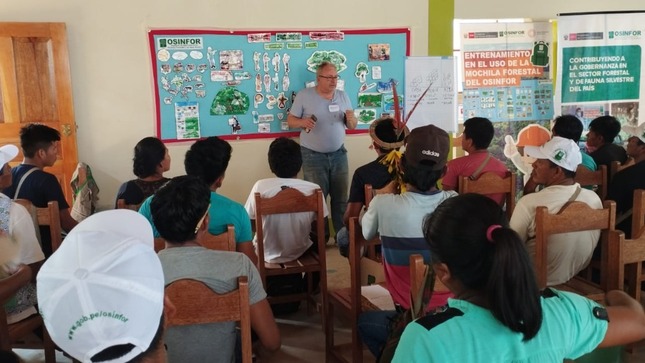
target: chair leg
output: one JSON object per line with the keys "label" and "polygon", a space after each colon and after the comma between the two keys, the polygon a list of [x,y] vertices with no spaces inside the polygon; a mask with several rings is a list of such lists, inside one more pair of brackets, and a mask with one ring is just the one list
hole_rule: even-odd
{"label": "chair leg", "polygon": [[362,342],[359,335],[358,331],[357,322],[355,322],[351,328],[352,352],[352,356],[353,362],[363,362],[363,349]]}
{"label": "chair leg", "polygon": [[56,363],[55,351],[55,345],[50,336],[46,328],[43,323],[42,330],[43,328],[43,344],[45,356],[45,363]]}
{"label": "chair leg", "polygon": [[313,284],[312,272],[306,272],[305,274],[307,278],[307,314],[312,316],[313,312],[313,308],[312,306],[314,301],[312,284]]}
{"label": "chair leg", "polygon": [[326,362],[328,363],[333,361],[333,356],[332,352],[334,347],[334,333],[333,308],[333,304],[329,304],[327,311],[328,315],[328,321],[324,323],[325,338],[326,352],[325,357],[326,355]]}

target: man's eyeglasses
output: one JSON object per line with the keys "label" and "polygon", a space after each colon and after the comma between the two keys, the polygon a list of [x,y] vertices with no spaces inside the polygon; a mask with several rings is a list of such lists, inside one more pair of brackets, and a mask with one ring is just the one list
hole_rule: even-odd
{"label": "man's eyeglasses", "polygon": [[319,75],[319,77],[330,80],[337,80],[341,78],[340,76],[325,76]]}

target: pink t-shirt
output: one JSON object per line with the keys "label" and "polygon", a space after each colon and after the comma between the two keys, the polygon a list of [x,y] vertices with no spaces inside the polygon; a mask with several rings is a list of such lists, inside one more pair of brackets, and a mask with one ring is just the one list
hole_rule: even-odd
{"label": "pink t-shirt", "polygon": [[[447,164],[447,171],[442,181],[443,185],[455,190],[458,189],[459,178],[463,176],[469,177],[477,170],[487,157],[487,153],[481,152],[483,153],[473,153],[466,156],[451,160]],[[480,171],[479,175],[488,172],[492,172],[503,178],[508,171],[504,163],[491,156],[484,168]],[[492,194],[488,196],[499,204],[501,204],[504,199],[504,194]]]}

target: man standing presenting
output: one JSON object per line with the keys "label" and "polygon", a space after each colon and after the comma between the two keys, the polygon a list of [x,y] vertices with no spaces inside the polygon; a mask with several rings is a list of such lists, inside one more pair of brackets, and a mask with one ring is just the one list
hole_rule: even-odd
{"label": "man standing presenting", "polygon": [[314,88],[307,88],[299,92],[294,101],[287,119],[290,128],[301,128],[300,140],[303,162],[303,173],[304,179],[319,185],[324,193],[325,197],[330,196],[332,221],[336,232],[343,228],[343,215],[345,211],[348,191],[348,166],[347,151],[344,146],[345,129],[356,129],[357,122],[349,98],[345,92],[336,89],[339,76],[335,65],[329,62],[324,62],[319,65],[316,72],[317,84]]}

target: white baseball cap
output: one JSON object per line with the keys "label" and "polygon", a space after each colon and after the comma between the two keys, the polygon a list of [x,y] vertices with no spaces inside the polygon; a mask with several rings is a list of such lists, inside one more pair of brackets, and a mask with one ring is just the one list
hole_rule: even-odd
{"label": "white baseball cap", "polygon": [[110,362],[127,362],[148,349],[159,327],[163,310],[164,292],[164,277],[161,264],[153,248],[153,235],[150,223],[141,215],[131,210],[120,209],[101,212],[89,217],[72,229],[56,252],[45,262],[37,276],[37,291],[39,308],[50,336],[57,345],[76,359],[87,362],[95,355],[109,347],[131,343],[134,347],[128,354]]}
{"label": "white baseball cap", "polygon": [[524,149],[525,155],[539,159],[547,159],[559,166],[567,170],[575,172],[582,161],[581,153],[578,145],[573,140],[557,136],[556,136],[541,146],[525,146]]}
{"label": "white baseball cap", "polygon": [[19,151],[17,147],[16,146],[11,144],[6,144],[8,145],[1,146],[0,149],[0,167],[12,160],[17,156]]}
{"label": "white baseball cap", "polygon": [[642,124],[638,126],[623,125],[622,130],[629,134],[630,136],[637,137],[641,142],[645,142],[645,123]]}

